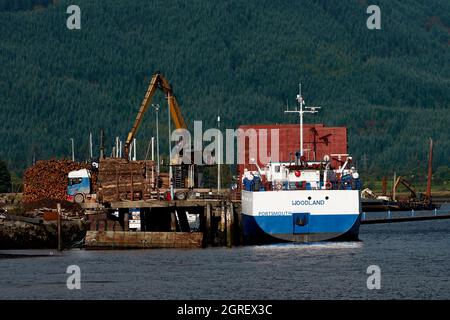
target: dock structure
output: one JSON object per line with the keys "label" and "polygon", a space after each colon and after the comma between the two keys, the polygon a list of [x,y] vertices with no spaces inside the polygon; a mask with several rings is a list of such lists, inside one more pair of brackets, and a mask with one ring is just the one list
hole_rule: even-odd
{"label": "dock structure", "polygon": [[111,202],[105,205],[95,204],[86,204],[85,208],[89,226],[86,236],[85,245],[87,249],[152,248],[198,248],[210,246],[226,246],[230,247],[242,244],[240,217],[240,202],[231,200],[225,197],[217,199],[198,199],[163,201],[148,200]]}
{"label": "dock structure", "polygon": [[362,212],[361,219],[361,224],[369,224],[390,223],[401,222],[416,221],[433,220],[450,219],[450,207],[445,206],[439,209],[427,210],[422,210],[394,211],[370,212]]}
{"label": "dock structure", "polygon": [[[223,246],[232,247],[244,244],[242,227],[241,204],[239,200],[223,197],[221,198],[174,200],[159,200],[118,201],[105,204],[85,204],[86,215],[90,226],[86,234],[85,245],[87,249],[155,248],[202,248],[210,246]],[[427,210],[368,212],[361,212],[361,224],[373,224],[443,219],[450,219],[450,205],[442,205],[439,209]]]}

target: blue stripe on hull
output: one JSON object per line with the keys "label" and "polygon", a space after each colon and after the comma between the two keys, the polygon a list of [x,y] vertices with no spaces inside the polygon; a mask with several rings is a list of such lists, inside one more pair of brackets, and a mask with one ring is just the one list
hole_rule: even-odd
{"label": "blue stripe on hull", "polygon": [[320,239],[320,241],[333,239],[350,232],[350,238],[358,239],[359,229],[359,214],[323,215],[310,215],[306,230],[303,234],[303,238],[296,237],[295,234],[300,234],[294,226],[294,220],[292,215],[284,216],[251,216],[243,213],[243,229],[244,237],[248,239],[252,239],[251,243],[258,242],[267,242],[267,236],[274,238],[278,238],[282,241],[296,241],[296,239]]}

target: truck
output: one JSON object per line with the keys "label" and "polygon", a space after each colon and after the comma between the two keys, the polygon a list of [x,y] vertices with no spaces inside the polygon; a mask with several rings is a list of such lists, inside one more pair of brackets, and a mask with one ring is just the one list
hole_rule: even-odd
{"label": "truck", "polygon": [[91,179],[91,172],[87,169],[80,169],[82,170],[73,171],[69,172],[68,176],[67,197],[67,201],[79,203],[82,203],[89,199],[95,197],[92,192]]}

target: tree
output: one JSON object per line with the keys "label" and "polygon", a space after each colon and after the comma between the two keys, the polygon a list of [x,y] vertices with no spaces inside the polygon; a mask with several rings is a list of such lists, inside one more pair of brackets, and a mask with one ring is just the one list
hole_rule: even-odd
{"label": "tree", "polygon": [[10,190],[11,182],[11,176],[9,171],[8,170],[5,162],[0,160],[0,193],[4,193],[9,191]]}
{"label": "tree", "polygon": [[[365,154],[369,160],[366,169],[378,177],[393,172],[426,171],[427,137],[433,137],[437,147],[433,160],[436,167],[447,165],[450,142],[448,135],[450,96],[448,85],[450,80],[449,35],[446,29],[450,26],[450,1],[429,0],[425,6],[414,0],[396,1],[381,0],[379,4],[386,11],[382,18],[389,33],[366,29],[367,5],[362,1],[341,1],[337,5],[325,0],[285,1],[211,1],[191,0],[151,1],[142,0],[128,1],[77,1],[83,12],[101,12],[105,14],[93,14],[85,21],[89,36],[84,32],[70,32],[65,26],[65,1],[47,0],[0,0],[0,137],[0,156],[8,162],[10,172],[22,172],[35,156],[44,159],[70,156],[70,138],[74,138],[77,156],[83,158],[88,152],[88,132],[94,133],[94,145],[98,146],[100,127],[104,130],[109,155],[117,135],[124,140],[131,127],[153,72],[159,70],[170,80],[188,126],[192,129],[194,120],[202,120],[204,130],[213,127],[219,110],[225,127],[235,130],[240,124],[296,123],[296,118],[283,113],[285,103],[295,106],[298,82],[302,82],[306,103],[323,107],[317,115],[305,117],[305,123],[317,122],[328,126],[348,126],[349,151],[356,159]],[[148,111],[136,137],[139,144],[150,139],[155,133],[154,113]],[[161,151],[167,151],[167,110],[163,106],[160,113]],[[167,105],[163,94],[158,93],[152,102]],[[215,184],[214,175],[211,171],[211,184]]]}
{"label": "tree", "polygon": [[450,183],[450,168],[447,166],[439,166],[435,172],[434,171],[433,178],[434,182],[439,183],[446,184]]}

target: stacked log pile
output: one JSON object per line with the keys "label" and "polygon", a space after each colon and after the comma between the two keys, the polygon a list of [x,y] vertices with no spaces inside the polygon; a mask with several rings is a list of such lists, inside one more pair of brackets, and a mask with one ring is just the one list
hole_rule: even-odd
{"label": "stacked log pile", "polygon": [[[37,161],[35,165],[27,169],[24,174],[24,183],[23,202],[26,203],[35,202],[48,199],[59,201],[66,201],[66,192],[68,184],[68,173],[71,171],[83,169],[91,169],[89,164],[78,163],[67,160],[62,160],[53,159]],[[96,186],[97,174],[93,171],[91,177],[92,186],[95,192]]]}
{"label": "stacked log pile", "polygon": [[[155,193],[157,188],[156,181],[156,173],[155,166],[153,161],[129,161],[119,158],[109,158],[100,160],[99,167],[98,182],[99,186],[98,191],[98,199],[103,202],[108,202],[126,200],[146,200],[158,197]],[[160,174],[160,181],[159,188],[164,189],[168,188],[169,184],[168,174]]]}

